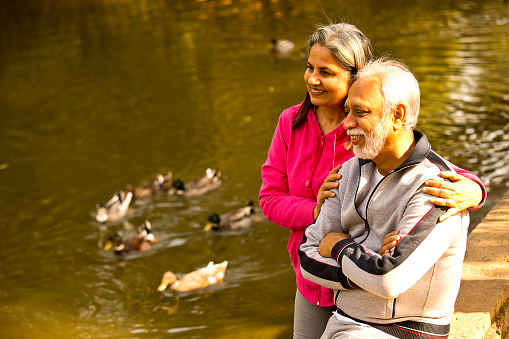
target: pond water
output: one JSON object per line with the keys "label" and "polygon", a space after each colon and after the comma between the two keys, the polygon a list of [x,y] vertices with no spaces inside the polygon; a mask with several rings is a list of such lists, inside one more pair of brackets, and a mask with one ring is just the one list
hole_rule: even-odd
{"label": "pond water", "polygon": [[[470,169],[482,178],[490,192],[486,207],[472,213],[474,227],[509,184],[509,8],[506,1],[356,1],[262,0],[30,0],[4,2],[0,8],[0,249],[1,337],[19,338],[291,338],[295,283],[286,248],[289,232],[265,220],[246,230],[219,234],[202,230],[210,211],[222,213],[242,206],[248,200],[256,201],[261,182],[260,173],[279,114],[285,108],[301,101],[305,92],[303,73],[305,66],[298,53],[317,23],[342,19],[355,24],[372,40],[377,55],[387,52],[405,61],[421,80],[422,110],[418,128],[428,134],[435,150],[462,167]],[[165,195],[134,201],[129,217],[104,228],[94,221],[95,206],[128,183],[137,186],[168,170],[185,181],[200,176],[207,167],[222,169],[223,183],[219,190],[198,198],[182,199]],[[164,271],[171,270],[181,275],[212,262],[229,261],[224,283],[191,294],[156,290]],[[148,252],[120,258],[101,248],[107,233],[120,230],[129,235],[147,218],[159,240]],[[293,56],[275,59],[267,50],[270,39],[288,37],[298,46]]]}

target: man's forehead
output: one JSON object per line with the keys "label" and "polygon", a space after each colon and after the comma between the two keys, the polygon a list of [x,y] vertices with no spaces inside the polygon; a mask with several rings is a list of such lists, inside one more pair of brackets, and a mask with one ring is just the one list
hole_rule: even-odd
{"label": "man's forehead", "polygon": [[350,87],[346,103],[347,105],[350,104],[354,105],[370,101],[371,102],[382,99],[381,88],[381,84],[380,79],[376,76],[370,76],[372,77],[363,78],[356,80]]}

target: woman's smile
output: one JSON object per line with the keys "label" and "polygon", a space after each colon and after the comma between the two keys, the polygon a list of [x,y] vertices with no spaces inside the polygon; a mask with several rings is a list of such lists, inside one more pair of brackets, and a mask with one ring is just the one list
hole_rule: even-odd
{"label": "woman's smile", "polygon": [[319,95],[325,93],[326,91],[324,90],[312,87],[310,87],[309,90],[310,95]]}

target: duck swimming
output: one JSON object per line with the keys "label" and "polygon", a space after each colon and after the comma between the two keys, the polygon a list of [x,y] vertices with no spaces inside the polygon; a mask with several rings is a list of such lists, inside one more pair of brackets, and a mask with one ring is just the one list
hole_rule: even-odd
{"label": "duck swimming", "polygon": [[171,194],[175,194],[179,196],[186,197],[200,196],[218,188],[221,184],[221,172],[213,169],[208,168],[205,173],[205,175],[201,177],[185,183],[180,179],[176,179],[172,180],[172,186],[169,190]]}
{"label": "duck swimming", "polygon": [[158,288],[159,291],[164,291],[170,284],[172,290],[183,292],[187,292],[192,290],[201,289],[213,284],[215,284],[223,281],[228,262],[227,260],[215,265],[211,260],[207,266],[187,274],[179,280],[174,273],[169,271],[164,273],[161,283]]}
{"label": "duck swimming", "polygon": [[246,206],[230,212],[220,215],[216,213],[210,213],[208,217],[208,222],[205,227],[205,230],[209,230],[211,229],[216,231],[229,230],[233,230],[245,228],[251,226],[255,222],[257,222],[261,220],[260,216],[256,214],[253,202],[250,200]]}
{"label": "duck swimming", "polygon": [[289,56],[293,51],[295,46],[293,42],[289,39],[285,38],[279,40],[273,39],[271,41],[271,47],[270,51],[275,54],[281,56]]}
{"label": "duck swimming", "polygon": [[119,191],[106,203],[101,203],[96,206],[97,212],[96,216],[96,220],[101,223],[110,222],[114,222],[123,218],[127,214],[129,206],[132,200],[133,193],[128,191]]}
{"label": "duck swimming", "polygon": [[171,183],[172,177],[172,172],[168,172],[165,176],[159,174],[153,179],[149,182],[140,187],[134,188],[130,185],[126,185],[126,190],[133,192],[133,198],[143,198],[155,195],[163,191],[166,183]]}
{"label": "duck swimming", "polygon": [[107,251],[113,247],[115,254],[119,255],[126,254],[133,251],[137,251],[142,252],[148,250],[157,240],[152,232],[152,228],[150,223],[147,219],[138,229],[138,233],[135,235],[125,240],[124,241],[120,233],[113,233],[108,236],[108,240],[104,246],[104,250]]}

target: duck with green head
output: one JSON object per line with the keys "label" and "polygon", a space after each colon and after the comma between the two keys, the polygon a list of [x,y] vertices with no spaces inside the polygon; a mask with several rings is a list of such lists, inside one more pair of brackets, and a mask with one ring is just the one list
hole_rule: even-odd
{"label": "duck with green head", "polygon": [[206,171],[204,176],[195,179],[186,183],[179,179],[175,179],[171,181],[171,186],[169,189],[170,194],[173,194],[184,197],[191,197],[200,196],[205,194],[218,188],[221,184],[221,173],[220,171],[208,168]]}
{"label": "duck with green head", "polygon": [[205,227],[205,230],[209,230],[211,229],[215,231],[229,230],[233,230],[246,228],[252,225],[252,224],[261,220],[260,216],[256,212],[253,202],[249,201],[246,206],[221,215],[215,212],[208,215],[208,222]]}
{"label": "duck with green head", "polygon": [[104,248],[107,251],[113,248],[115,254],[120,255],[126,254],[134,251],[138,252],[142,252],[148,250],[157,240],[152,232],[152,228],[150,223],[147,219],[138,229],[138,233],[129,238],[124,240],[121,234],[117,232],[110,234]]}

